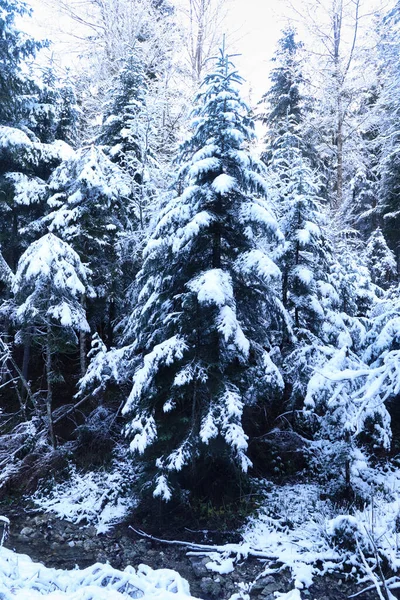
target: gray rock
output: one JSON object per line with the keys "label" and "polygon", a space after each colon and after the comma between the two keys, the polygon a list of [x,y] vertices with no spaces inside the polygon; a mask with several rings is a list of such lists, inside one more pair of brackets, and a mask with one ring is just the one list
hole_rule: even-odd
{"label": "gray rock", "polygon": [[210,577],[203,577],[200,584],[201,591],[205,594],[211,596],[211,598],[221,598],[221,594],[222,588],[220,582],[216,581]]}
{"label": "gray rock", "polygon": [[20,534],[23,537],[32,537],[35,533],[35,529],[34,529],[30,527],[23,527],[25,528],[21,529]]}
{"label": "gray rock", "polygon": [[209,576],[209,571],[206,567],[206,563],[210,562],[210,558],[208,557],[203,558],[197,557],[190,557],[190,560],[192,568],[196,577],[205,577]]}
{"label": "gray rock", "polygon": [[96,538],[97,536],[97,532],[95,527],[94,526],[90,526],[86,528],[85,529],[85,536],[88,537]]}
{"label": "gray rock", "polygon": [[92,540],[85,540],[83,543],[83,547],[85,551],[91,551],[94,549],[95,545]]}
{"label": "gray rock", "polygon": [[269,576],[262,579],[260,579],[260,584],[262,581],[263,585],[262,592],[261,592],[264,596],[268,596],[268,595],[277,591],[280,591],[281,585],[281,583],[278,578],[275,578],[271,576]]}

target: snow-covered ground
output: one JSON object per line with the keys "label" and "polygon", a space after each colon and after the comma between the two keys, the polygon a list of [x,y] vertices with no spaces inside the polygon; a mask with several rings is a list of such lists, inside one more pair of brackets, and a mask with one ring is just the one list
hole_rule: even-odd
{"label": "snow-covered ground", "polygon": [[37,600],[44,597],[54,600],[126,600],[130,598],[141,598],[145,600],[189,600],[191,597],[188,583],[177,572],[167,569],[152,570],[149,566],[141,565],[136,569],[129,566],[123,571],[119,571],[106,564],[97,563],[87,569],[66,571],[48,568],[39,563],[32,562],[28,556],[16,553],[3,547],[0,550],[0,599],[5,600]]}
{"label": "snow-covered ground", "polygon": [[[258,511],[247,522],[242,531],[241,543],[216,546],[188,544],[189,554],[208,557],[207,569],[212,573],[227,574],[234,570],[236,563],[250,555],[265,560],[265,571],[260,567],[259,577],[289,568],[292,574],[294,589],[290,600],[298,600],[303,589],[311,585],[315,576],[331,571],[341,571],[351,574],[367,587],[381,588],[382,584],[379,561],[385,560],[395,574],[400,571],[400,470],[386,468],[374,469],[372,482],[365,479],[369,472],[365,467],[363,481],[358,481],[358,487],[365,486],[365,505],[361,508],[349,507],[347,512],[325,496],[322,486],[309,483],[279,486],[265,481]],[[118,474],[110,474],[109,485],[105,485],[106,477],[88,474],[82,475],[74,471],[70,482],[54,488],[52,493],[36,500],[40,507],[72,521],[97,525],[99,532],[105,531],[128,507],[120,504],[115,489]],[[85,571],[76,571],[66,574],[40,568],[40,572],[64,582],[68,580],[71,590],[79,589],[80,582],[95,577],[96,581],[108,581],[109,573],[124,583],[128,577],[146,587],[139,588],[152,599],[157,589],[167,590],[177,599],[189,595],[188,588],[178,574],[171,571],[155,572],[145,566],[137,573],[129,568],[123,575],[107,566],[97,566]],[[253,582],[246,582],[241,593],[233,595],[231,600],[247,597]],[[389,589],[400,589],[400,578],[393,577],[388,581]],[[23,580],[29,582],[39,567],[23,567],[29,575]],[[10,563],[19,561],[14,555],[6,554]],[[77,596],[73,600],[90,600],[91,596]],[[26,558],[20,558],[20,564],[29,565]],[[171,590],[166,582],[171,577]],[[60,589],[67,589],[63,582]]]}
{"label": "snow-covered ground", "polygon": [[70,473],[70,477],[67,481],[55,485],[50,492],[41,490],[35,494],[32,498],[39,508],[45,511],[54,513],[62,519],[78,524],[95,526],[98,534],[106,533],[112,525],[122,520],[131,509],[136,505],[136,501],[129,489],[125,484],[126,476],[123,463],[119,464],[115,462],[111,471],[99,470],[94,472],[80,473],[72,466]]}
{"label": "snow-covered ground", "polygon": [[[291,486],[271,486],[257,515],[250,518],[243,532],[243,542],[255,553],[264,553],[274,559],[275,563],[291,570],[295,588],[299,590],[310,586],[315,575],[331,571],[343,571],[351,574],[361,582],[377,587],[382,584],[377,561],[386,560],[394,573],[400,571],[400,470],[376,470],[374,485],[370,489],[370,495],[361,509],[350,506],[347,512],[332,501],[324,498],[323,487],[312,484],[298,484]],[[400,578],[394,577],[389,583],[390,589],[400,588]]]}

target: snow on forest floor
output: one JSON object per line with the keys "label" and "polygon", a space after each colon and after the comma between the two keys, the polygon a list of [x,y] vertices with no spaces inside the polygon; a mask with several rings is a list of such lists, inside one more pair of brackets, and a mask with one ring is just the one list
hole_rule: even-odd
{"label": "snow on forest floor", "polygon": [[0,550],[0,599],[5,600],[37,600],[44,596],[52,600],[122,600],[130,598],[143,598],[143,600],[191,600],[190,592],[188,583],[177,572],[167,569],[152,570],[149,566],[141,565],[136,569],[129,566],[123,571],[116,570],[109,565],[97,563],[90,567],[82,570],[78,569],[67,571],[46,567],[39,563],[32,562],[28,556],[14,552],[3,547]]}
{"label": "snow on forest floor", "polygon": [[[253,550],[273,557],[276,563],[290,568],[293,577],[295,588],[300,589],[310,586],[315,575],[330,571],[345,569],[362,579],[373,581],[375,570],[379,568],[374,557],[378,548],[381,557],[385,557],[393,572],[399,572],[400,565],[400,470],[383,470],[375,473],[374,486],[370,488],[370,495],[362,508],[349,507],[347,512],[330,500],[321,500],[323,490],[320,486],[313,484],[298,484],[291,486],[276,486],[271,484],[257,515],[250,518],[243,532],[243,543]],[[397,589],[400,585],[393,581],[391,586]]]}
{"label": "snow on forest floor", "polygon": [[35,494],[32,499],[40,508],[46,511],[55,513],[58,517],[77,524],[84,523],[95,526],[98,534],[105,533],[110,529],[112,525],[122,520],[136,505],[135,499],[126,487],[125,482],[127,478],[122,464],[114,464],[110,472],[99,470],[95,472],[79,473],[74,466],[70,471],[70,477],[67,481],[54,485],[53,490],[40,491]]}
{"label": "snow on forest floor", "polygon": [[[373,480],[358,483],[365,486],[365,504],[360,508],[349,506],[347,511],[324,496],[322,487],[316,484],[307,483],[281,486],[266,481],[261,492],[262,498],[258,512],[249,518],[242,531],[242,539],[240,543],[215,546],[188,544],[189,554],[209,557],[208,570],[223,575],[232,571],[237,562],[248,556],[258,557],[266,560],[264,572],[260,576],[289,568],[292,574],[295,594],[291,600],[300,598],[300,590],[311,586],[314,575],[322,575],[327,572],[344,570],[350,572],[366,585],[380,586],[379,567],[376,560],[377,553],[386,560],[395,574],[400,568],[400,470],[388,469],[373,470]],[[55,487],[52,493],[42,498],[36,497],[37,505],[73,522],[82,522],[85,517],[88,524],[96,524],[99,532],[103,531],[124,512],[116,496],[104,489],[104,479],[88,474],[84,475],[74,472],[70,483]],[[400,579],[395,577],[389,580],[390,589],[400,588]],[[170,596],[176,599],[188,592],[183,583],[179,583],[178,595]],[[252,584],[248,582],[243,586],[243,594],[234,598],[245,598]],[[79,581],[81,576],[70,572],[71,581]],[[90,596],[70,596],[77,600],[89,600]],[[92,506],[101,506],[102,510],[97,514],[93,510]],[[149,580],[159,577],[151,572]],[[116,483],[111,476],[110,483]]]}

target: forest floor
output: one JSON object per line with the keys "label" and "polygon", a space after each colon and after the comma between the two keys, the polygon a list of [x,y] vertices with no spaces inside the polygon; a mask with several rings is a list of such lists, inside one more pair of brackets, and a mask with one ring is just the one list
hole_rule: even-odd
{"label": "forest floor", "polygon": [[[70,570],[77,567],[84,569],[95,563],[108,563],[116,569],[121,570],[130,565],[136,569],[143,564],[155,569],[172,569],[189,582],[191,595],[204,600],[254,599],[273,600],[282,595],[294,600],[304,599],[327,600],[345,600],[363,589],[372,587],[366,583],[359,585],[351,574],[339,570],[328,573],[321,562],[321,573],[315,572],[310,585],[300,590],[294,588],[293,573],[284,564],[271,560],[249,556],[236,561],[230,569],[226,567],[227,562],[220,561],[220,572],[215,570],[215,561],[182,545],[172,545],[145,538],[135,533],[127,523],[120,523],[99,536],[95,527],[71,523],[54,515],[32,510],[31,504],[16,506],[0,507],[0,511],[10,519],[10,534],[4,546],[20,554],[28,554],[32,560],[57,569]],[[365,600],[372,600],[378,597],[374,586],[359,597]],[[197,536],[199,544],[203,541],[203,533],[187,532],[193,544]]]}

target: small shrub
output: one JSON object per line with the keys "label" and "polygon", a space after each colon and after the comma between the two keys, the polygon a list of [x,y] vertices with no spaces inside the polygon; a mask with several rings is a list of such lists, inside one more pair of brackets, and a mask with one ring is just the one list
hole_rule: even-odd
{"label": "small shrub", "polygon": [[327,534],[328,536],[336,546],[343,550],[355,551],[357,548],[357,540],[361,535],[358,522],[355,517],[348,515],[339,515],[327,522]]}

